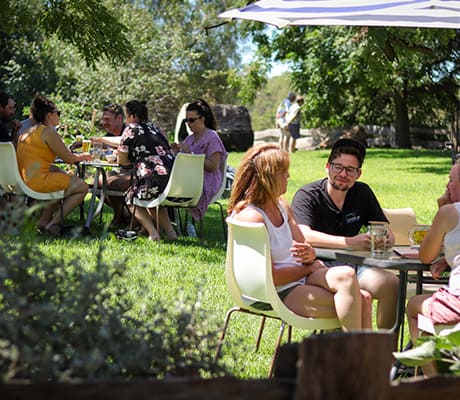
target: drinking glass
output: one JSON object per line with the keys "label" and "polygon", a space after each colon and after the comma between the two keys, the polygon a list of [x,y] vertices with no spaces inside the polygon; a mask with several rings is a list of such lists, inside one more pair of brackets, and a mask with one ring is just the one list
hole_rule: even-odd
{"label": "drinking glass", "polygon": [[386,253],[387,237],[387,226],[385,222],[375,221],[369,221],[368,232],[371,239],[371,256],[382,256]]}
{"label": "drinking glass", "polygon": [[82,152],[84,153],[88,153],[90,151],[91,145],[91,141],[89,140],[83,140],[82,143]]}

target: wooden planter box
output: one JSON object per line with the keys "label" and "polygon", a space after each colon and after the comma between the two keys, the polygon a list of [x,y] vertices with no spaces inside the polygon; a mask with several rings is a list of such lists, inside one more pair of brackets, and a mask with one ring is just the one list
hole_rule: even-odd
{"label": "wooden planter box", "polygon": [[392,335],[379,333],[354,333],[350,334],[330,334],[310,337],[300,344],[283,347],[275,371],[277,379],[243,380],[232,378],[220,378],[207,380],[196,378],[185,379],[119,381],[56,383],[34,383],[18,382],[0,385],[0,400],[143,400],[208,400],[289,400],[407,400],[460,399],[460,377],[444,376],[421,380],[407,381],[394,385],[389,382],[389,373],[392,362],[391,350],[394,340]]}

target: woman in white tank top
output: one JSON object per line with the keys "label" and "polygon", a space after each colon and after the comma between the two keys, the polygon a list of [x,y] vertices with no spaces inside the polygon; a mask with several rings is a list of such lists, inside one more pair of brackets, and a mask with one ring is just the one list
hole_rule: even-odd
{"label": "woman in white tank top", "polygon": [[[434,218],[430,229],[420,246],[419,257],[422,262],[428,264],[434,261],[440,254],[444,245],[444,257],[430,266],[430,270],[434,279],[439,279],[442,273],[450,267],[451,271],[448,286],[440,289],[433,294],[423,294],[412,297],[408,302],[406,310],[412,342],[414,343],[418,336],[418,314],[428,315],[434,324],[454,324],[460,322],[460,164],[455,164],[451,169],[446,191],[438,200],[439,209]],[[432,364],[423,367],[424,374],[431,375],[437,372]]]}

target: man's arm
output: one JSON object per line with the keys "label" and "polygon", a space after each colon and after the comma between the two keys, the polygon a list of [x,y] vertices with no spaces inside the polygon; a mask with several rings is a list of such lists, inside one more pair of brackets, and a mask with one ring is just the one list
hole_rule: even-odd
{"label": "man's arm", "polygon": [[106,136],[102,137],[92,137],[91,139],[93,143],[102,143],[110,146],[116,148],[120,145],[121,140],[121,136],[117,136],[111,137]]}
{"label": "man's arm", "polygon": [[311,229],[310,226],[298,224],[306,240],[314,247],[331,248],[342,249],[349,248],[355,250],[368,250],[370,246],[370,236],[366,233],[364,233],[349,237],[344,236],[332,235]]}

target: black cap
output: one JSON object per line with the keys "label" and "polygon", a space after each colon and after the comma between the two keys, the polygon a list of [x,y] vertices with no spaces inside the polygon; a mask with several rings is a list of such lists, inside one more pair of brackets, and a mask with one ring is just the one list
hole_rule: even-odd
{"label": "black cap", "polygon": [[337,140],[332,147],[331,153],[335,151],[337,148],[344,147],[353,147],[358,150],[358,151],[362,156],[363,161],[366,155],[366,150],[363,144],[360,142],[354,139],[348,138],[343,138],[338,140]]}

